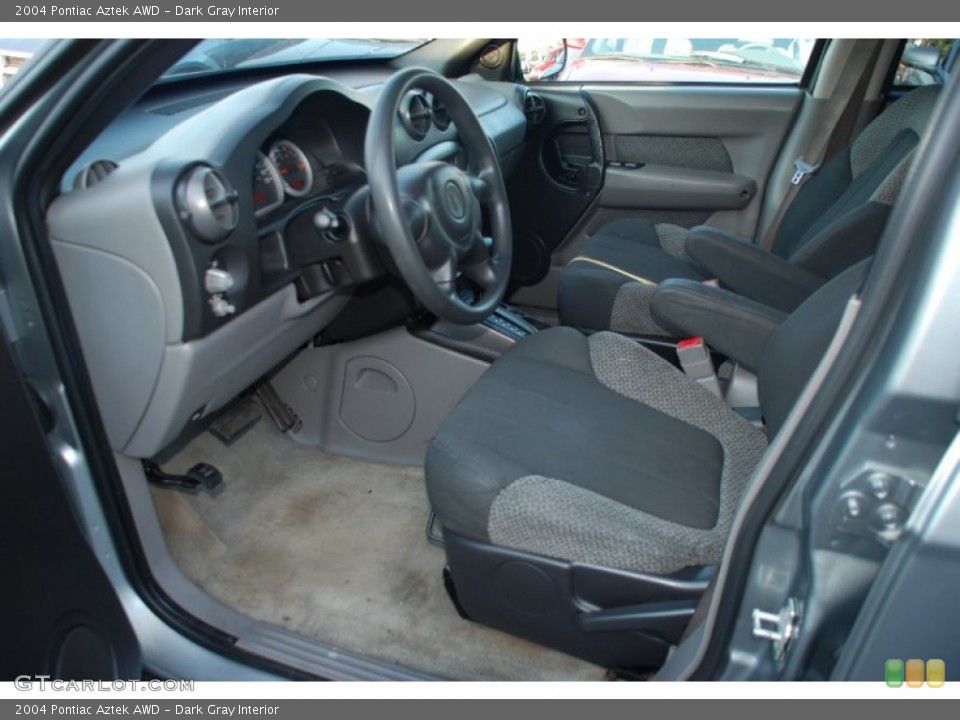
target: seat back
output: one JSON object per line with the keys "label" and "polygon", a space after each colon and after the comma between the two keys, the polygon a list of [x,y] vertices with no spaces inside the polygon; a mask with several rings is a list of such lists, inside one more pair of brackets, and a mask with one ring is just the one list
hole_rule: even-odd
{"label": "seat back", "polygon": [[925,129],[941,86],[926,86],[915,89],[888,107],[865,128],[850,146],[833,157],[803,185],[785,214],[771,248],[774,253],[825,279],[833,276],[874,253],[887,218],[909,168],[915,149]]}
{"label": "seat back", "polygon": [[778,327],[767,344],[760,362],[758,385],[761,408],[770,438],[778,432],[827,349],[838,327],[848,301],[859,289],[869,269],[870,258],[856,264],[828,282],[809,297]]}

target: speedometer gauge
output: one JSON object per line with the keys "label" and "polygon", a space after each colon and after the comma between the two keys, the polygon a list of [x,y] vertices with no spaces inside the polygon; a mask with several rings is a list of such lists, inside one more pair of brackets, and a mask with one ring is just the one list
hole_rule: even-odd
{"label": "speedometer gauge", "polygon": [[271,147],[269,155],[280,175],[284,188],[288,194],[294,197],[300,197],[309,193],[313,186],[313,172],[312,167],[306,155],[299,147],[289,140],[279,140]]}
{"label": "speedometer gauge", "polygon": [[261,152],[258,152],[253,170],[253,200],[255,217],[260,217],[280,206],[283,201],[283,189],[280,175],[270,159]]}

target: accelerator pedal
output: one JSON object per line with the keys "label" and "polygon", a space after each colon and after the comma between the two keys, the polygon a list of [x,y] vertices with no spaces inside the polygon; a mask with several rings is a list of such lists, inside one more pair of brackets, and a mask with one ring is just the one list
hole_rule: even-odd
{"label": "accelerator pedal", "polygon": [[255,392],[280,432],[285,433],[292,431],[297,434],[302,428],[302,422],[296,414],[280,397],[272,385],[268,380],[261,380],[255,384]]}

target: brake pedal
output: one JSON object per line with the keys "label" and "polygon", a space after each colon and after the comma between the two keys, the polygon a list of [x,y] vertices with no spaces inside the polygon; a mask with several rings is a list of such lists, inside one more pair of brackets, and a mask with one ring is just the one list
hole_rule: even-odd
{"label": "brake pedal", "polygon": [[225,445],[230,446],[257,424],[262,417],[262,412],[254,399],[246,398],[229,407],[215,418],[208,427],[208,431]]}
{"label": "brake pedal", "polygon": [[143,460],[143,467],[148,481],[158,486],[186,490],[195,490],[201,487],[212,494],[223,485],[223,477],[221,471],[209,463],[199,463],[190,468],[184,476],[164,472],[158,464],[148,460]]}

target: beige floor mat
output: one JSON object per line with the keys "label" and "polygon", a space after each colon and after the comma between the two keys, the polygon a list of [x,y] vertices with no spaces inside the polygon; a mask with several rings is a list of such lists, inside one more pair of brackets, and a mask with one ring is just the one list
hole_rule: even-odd
{"label": "beige floor mat", "polygon": [[462,680],[602,680],[600,668],[460,619],[446,596],[442,582],[443,552],[423,538],[427,507],[422,470],[361,461],[306,448],[276,431],[267,417],[230,448],[205,432],[164,466],[170,472],[183,472],[197,462],[211,462],[224,473],[225,489],[218,497],[153,488],[153,495],[171,554],[185,574],[211,595],[249,617],[276,624],[321,641],[398,664]]}

